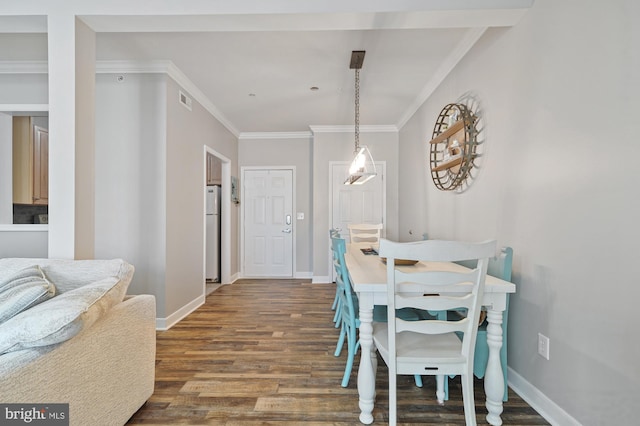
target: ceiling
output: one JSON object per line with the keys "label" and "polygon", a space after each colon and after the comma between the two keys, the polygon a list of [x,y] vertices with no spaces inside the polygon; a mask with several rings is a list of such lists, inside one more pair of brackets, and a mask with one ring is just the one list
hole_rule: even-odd
{"label": "ceiling", "polygon": [[[273,14],[267,15],[244,14],[221,16],[82,16],[82,20],[96,32],[96,53],[98,61],[121,61],[142,64],[154,61],[171,61],[191,84],[191,95],[203,104],[235,134],[241,137],[267,133],[308,132],[311,126],[348,126],[354,124],[354,71],[348,68],[352,50],[365,50],[366,54],[361,72],[360,122],[362,126],[379,125],[402,127],[453,67],[459,62],[488,27],[514,25],[526,11],[530,2],[517,0],[514,9],[500,8],[372,13]],[[46,60],[46,33],[37,34],[39,16],[25,20],[27,31],[0,35],[0,48],[4,53],[8,44],[20,40],[23,49],[11,49],[11,54],[3,55],[3,60],[23,61]],[[14,20],[5,28],[18,28]]]}

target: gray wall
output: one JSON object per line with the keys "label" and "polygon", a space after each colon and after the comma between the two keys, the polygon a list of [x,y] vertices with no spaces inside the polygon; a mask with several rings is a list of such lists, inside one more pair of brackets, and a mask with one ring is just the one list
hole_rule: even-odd
{"label": "gray wall", "polygon": [[[634,266],[637,261],[640,211],[639,179],[632,161],[640,155],[636,98],[640,97],[638,30],[631,18],[640,16],[640,11],[634,2],[558,2],[539,0],[515,28],[489,30],[400,133],[400,239],[408,240],[407,228],[419,229],[432,237],[477,240],[491,237],[514,248],[514,280],[518,290],[511,300],[509,332],[509,366],[567,413],[584,425],[637,424],[635,408],[640,397],[639,343],[637,327],[632,316],[640,292]],[[440,108],[470,91],[481,105],[486,133],[482,166],[473,185],[464,194],[437,191],[427,173],[425,139],[429,139]],[[537,355],[537,333],[550,337],[550,361]]]}
{"label": "gray wall", "polygon": [[48,233],[45,225],[21,225],[24,230],[20,230],[13,227],[11,230],[5,229],[0,224],[0,258],[14,257],[35,258],[47,258]]}
{"label": "gray wall", "polygon": [[296,166],[296,212],[304,212],[305,220],[296,220],[296,264],[294,268],[294,275],[308,277],[313,273],[312,262],[312,225],[313,221],[312,206],[313,193],[312,184],[312,143],[310,138],[290,139],[274,139],[240,139],[238,147],[239,166],[262,166],[266,167],[285,166]]}
{"label": "gray wall", "polygon": [[[237,176],[237,139],[194,99],[191,112],[178,102],[179,96],[179,87],[173,79],[168,79],[167,96],[167,128],[166,191],[167,279],[166,283],[167,313],[173,313],[204,293],[204,261],[203,254],[205,230],[204,225],[204,193],[205,181],[204,156],[204,144],[231,160],[231,174]],[[231,258],[231,275],[238,271],[237,250],[238,206],[231,203],[231,252],[221,254]]]}
{"label": "gray wall", "polygon": [[2,74],[0,77],[0,104],[48,104],[48,74]]}
{"label": "gray wall", "polygon": [[164,317],[166,313],[165,285],[166,245],[166,173],[165,169],[166,153],[166,75],[126,74],[123,82],[118,83],[114,74],[98,74],[96,78],[96,158],[95,173],[96,207],[95,254],[97,258],[122,258],[133,264],[136,269],[129,291],[133,294],[154,294],[157,299],[157,317]]}
{"label": "gray wall", "polygon": [[[178,84],[164,74],[126,74],[123,83],[116,82],[116,75],[100,73],[97,77],[96,140],[96,257],[122,257],[135,265],[136,271],[129,293],[147,293],[157,295],[157,318],[169,318],[204,296],[203,264],[204,208],[204,144],[208,145],[237,165],[236,138],[194,100],[191,112],[178,103]],[[231,205],[231,274],[237,273],[237,206]],[[232,175],[238,171],[234,165]]]}

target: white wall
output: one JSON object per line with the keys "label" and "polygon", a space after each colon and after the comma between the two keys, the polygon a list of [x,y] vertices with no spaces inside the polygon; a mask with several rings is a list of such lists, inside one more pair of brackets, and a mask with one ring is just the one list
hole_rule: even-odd
{"label": "white wall", "polygon": [[[329,132],[315,131],[313,143],[313,276],[324,277],[329,276],[329,250],[327,233],[330,227],[328,206],[329,202],[329,161],[349,161],[353,158],[354,136],[352,132]],[[360,144],[369,146],[374,161],[386,161],[387,167],[386,183],[387,205],[386,237],[393,240],[398,238],[398,133],[394,131],[363,131],[361,127]],[[382,125],[381,129],[389,129]]]}
{"label": "white wall", "polygon": [[312,208],[313,191],[312,184],[312,142],[310,136],[296,139],[277,138],[273,139],[240,139],[238,149],[239,167],[250,166],[262,166],[266,167],[285,166],[296,166],[296,212],[304,213],[304,220],[296,220],[296,264],[294,268],[294,275],[301,277],[309,277],[313,273],[312,260],[312,225],[313,221]]}
{"label": "white wall", "polygon": [[[558,2],[539,0],[515,28],[490,30],[400,132],[400,222],[403,228],[421,229],[431,237],[478,240],[490,237],[514,248],[514,280],[518,290],[511,300],[509,332],[509,366],[568,415],[584,425],[637,424],[635,408],[640,397],[640,344],[632,312],[640,291],[634,268],[638,253],[640,202],[637,171],[633,162],[640,154],[637,100],[640,94],[638,32],[633,21],[640,11],[633,1],[597,2]],[[471,188],[462,194],[438,191],[428,177],[425,146],[440,108],[470,91],[480,103],[487,132],[481,169]],[[550,337],[550,361],[537,355],[537,333]],[[566,419],[555,424],[567,424]]]}

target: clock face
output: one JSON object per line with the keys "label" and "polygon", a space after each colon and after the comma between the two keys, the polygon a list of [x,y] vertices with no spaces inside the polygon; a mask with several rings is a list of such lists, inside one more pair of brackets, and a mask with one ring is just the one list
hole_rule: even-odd
{"label": "clock face", "polygon": [[466,105],[459,103],[453,103],[445,106],[440,113],[434,127],[432,138],[429,144],[430,149],[429,164],[432,179],[436,187],[441,190],[450,190],[459,189],[465,183],[475,162],[477,142],[476,117]]}

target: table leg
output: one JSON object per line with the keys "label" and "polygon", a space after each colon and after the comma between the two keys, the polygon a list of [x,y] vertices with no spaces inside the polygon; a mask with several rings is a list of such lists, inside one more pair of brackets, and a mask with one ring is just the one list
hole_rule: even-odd
{"label": "table leg", "polygon": [[500,350],[502,346],[503,339],[502,334],[502,311],[490,309],[487,313],[488,326],[487,327],[487,343],[489,347],[489,356],[484,381],[484,385],[486,397],[486,407],[488,411],[487,422],[492,425],[498,426],[502,425],[502,420],[500,416],[503,410],[504,380],[500,359]]}
{"label": "table leg", "polygon": [[375,389],[375,376],[373,356],[375,356],[375,349],[373,349],[372,326],[373,310],[365,308],[361,300],[359,315],[360,315],[360,326],[359,333],[361,356],[359,365],[357,385],[359,396],[359,405],[361,412],[359,418],[361,423],[366,424],[371,424],[373,420],[372,412],[374,407]]}

